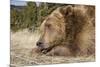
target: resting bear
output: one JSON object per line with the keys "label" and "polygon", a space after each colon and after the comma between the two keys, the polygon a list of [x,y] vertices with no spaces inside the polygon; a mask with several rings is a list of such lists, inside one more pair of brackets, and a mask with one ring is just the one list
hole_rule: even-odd
{"label": "resting bear", "polygon": [[87,56],[94,55],[95,53],[95,7],[93,6],[88,6],[82,5],[84,6],[77,5],[73,6],[71,5],[67,5],[69,6],[65,6],[59,7],[53,11],[50,15],[48,15],[41,25],[40,27],[41,33],[41,35],[39,39],[36,44],[37,46],[37,50],[44,54],[54,56],[54,55],[61,56]]}

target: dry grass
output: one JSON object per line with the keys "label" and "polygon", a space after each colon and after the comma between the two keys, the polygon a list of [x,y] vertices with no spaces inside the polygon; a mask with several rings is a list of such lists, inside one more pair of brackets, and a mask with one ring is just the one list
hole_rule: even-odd
{"label": "dry grass", "polygon": [[39,54],[32,54],[32,50],[35,46],[36,40],[38,40],[39,36],[38,31],[33,32],[35,33],[29,32],[26,28],[25,30],[19,31],[15,33],[11,32],[11,67],[20,67],[32,65],[36,65],[47,64],[52,64],[65,63],[69,63],[84,62],[90,62],[95,61],[95,60],[94,56],[84,57],[73,57],[75,58],[71,57],[67,57],[59,56],[61,57],[57,56],[47,56]]}

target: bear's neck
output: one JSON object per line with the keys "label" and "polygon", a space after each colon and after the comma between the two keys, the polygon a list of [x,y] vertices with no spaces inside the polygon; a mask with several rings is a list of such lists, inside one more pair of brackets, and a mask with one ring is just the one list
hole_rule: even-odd
{"label": "bear's neck", "polygon": [[[73,11],[73,15],[66,17],[68,19],[64,22],[66,22],[66,28],[65,26],[66,30],[65,28],[66,34],[66,38],[67,46],[68,46],[70,47],[68,48],[77,47],[73,49],[72,48],[72,52],[74,50],[75,51],[76,50],[77,52],[77,49],[75,49],[79,47],[78,46],[76,43],[75,45],[76,35],[81,32],[84,26],[87,22],[87,17],[79,13],[74,13]],[[74,43],[75,46],[73,46]]]}
{"label": "bear's neck", "polygon": [[65,24],[66,28],[65,26],[66,35],[66,39],[69,41],[73,42],[75,40],[76,36],[80,31],[81,33],[81,31],[86,23],[87,23],[87,19],[88,19],[87,15],[83,14],[82,15],[80,11],[73,11],[73,14],[65,17],[66,20],[65,21],[66,26]]}

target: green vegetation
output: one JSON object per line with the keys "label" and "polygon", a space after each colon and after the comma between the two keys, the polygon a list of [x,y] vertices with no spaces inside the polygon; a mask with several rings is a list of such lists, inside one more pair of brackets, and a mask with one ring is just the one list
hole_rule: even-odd
{"label": "green vegetation", "polygon": [[51,3],[53,4],[49,3],[39,3],[38,7],[37,4],[34,2],[27,2],[27,6],[22,6],[24,7],[20,6],[13,7],[13,5],[11,5],[11,30],[15,31],[19,31],[18,30],[27,28],[32,31],[34,31],[37,27],[41,26],[40,25],[47,15],[48,15],[55,9],[60,6],[64,6],[66,4],[61,5],[63,4],[59,4]]}

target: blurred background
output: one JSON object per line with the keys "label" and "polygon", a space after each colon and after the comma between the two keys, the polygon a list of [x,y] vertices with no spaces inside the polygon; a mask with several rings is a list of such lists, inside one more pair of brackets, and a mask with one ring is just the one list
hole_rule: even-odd
{"label": "blurred background", "polygon": [[38,28],[47,15],[48,15],[55,9],[60,6],[63,6],[67,4],[58,4],[54,3],[50,4],[52,3],[40,2],[33,2],[21,1],[11,0],[10,6],[11,6],[10,10],[11,8],[11,29],[12,31],[16,31],[27,28],[28,29],[32,31],[33,31]]}

